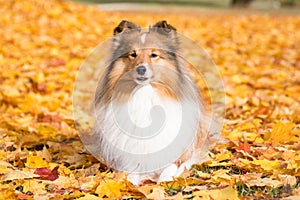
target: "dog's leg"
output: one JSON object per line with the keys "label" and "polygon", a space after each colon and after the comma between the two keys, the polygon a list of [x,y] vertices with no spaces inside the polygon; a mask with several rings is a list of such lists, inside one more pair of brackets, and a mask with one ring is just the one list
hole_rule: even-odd
{"label": "dog's leg", "polygon": [[189,160],[185,162],[180,165],[176,173],[176,177],[180,176],[185,170],[190,170],[192,165],[192,164],[196,164],[191,160]]}
{"label": "dog's leg", "polygon": [[144,178],[140,176],[142,175],[136,174],[130,174],[127,176],[127,180],[132,183],[132,184],[137,186],[141,184],[144,179],[142,179]]}
{"label": "dog's leg", "polygon": [[171,165],[165,168],[161,174],[157,182],[159,183],[165,181],[172,181],[174,176],[175,177],[176,177],[178,169],[177,165],[175,164],[171,164]]}

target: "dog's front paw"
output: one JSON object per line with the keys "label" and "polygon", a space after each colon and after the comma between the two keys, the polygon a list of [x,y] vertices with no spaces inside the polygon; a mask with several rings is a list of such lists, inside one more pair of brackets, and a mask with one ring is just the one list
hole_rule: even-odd
{"label": "dog's front paw", "polygon": [[137,174],[130,174],[127,176],[127,180],[132,183],[132,184],[136,186],[140,185],[143,181],[144,180],[142,176],[141,178],[141,175]]}
{"label": "dog's front paw", "polygon": [[161,182],[168,181],[172,181],[174,176],[175,177],[176,177],[178,170],[178,168],[176,164],[171,164],[171,165],[164,169],[161,174],[157,182],[159,183]]}

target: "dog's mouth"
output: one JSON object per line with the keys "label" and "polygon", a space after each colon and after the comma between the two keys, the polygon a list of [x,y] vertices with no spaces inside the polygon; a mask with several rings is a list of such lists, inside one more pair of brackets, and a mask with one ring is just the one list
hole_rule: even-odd
{"label": "dog's mouth", "polygon": [[149,79],[150,78],[144,77],[137,77],[136,79],[139,81],[145,81]]}
{"label": "dog's mouth", "polygon": [[138,84],[145,85],[145,84],[149,84],[151,80],[151,77],[145,76],[138,76],[135,78],[135,82]]}

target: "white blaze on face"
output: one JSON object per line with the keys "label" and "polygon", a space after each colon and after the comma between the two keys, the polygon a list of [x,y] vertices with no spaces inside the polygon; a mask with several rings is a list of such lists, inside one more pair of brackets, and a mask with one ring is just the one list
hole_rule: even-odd
{"label": "white blaze on face", "polygon": [[141,41],[144,45],[146,38],[146,33],[145,33],[144,34],[143,33],[141,37]]}

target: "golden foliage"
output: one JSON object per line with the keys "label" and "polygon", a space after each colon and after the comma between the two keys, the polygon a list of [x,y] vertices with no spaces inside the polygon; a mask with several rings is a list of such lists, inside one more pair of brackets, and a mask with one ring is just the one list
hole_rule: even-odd
{"label": "golden foliage", "polygon": [[[300,103],[299,99],[300,91],[300,17],[283,15],[225,13],[219,14],[174,13],[110,12],[103,12],[92,6],[85,6],[69,2],[57,0],[40,1],[36,0],[0,0],[0,71],[0,160],[0,199],[99,199],[103,197],[114,198],[171,198],[238,199],[237,195],[265,198],[293,196],[299,196],[300,156]],[[230,142],[215,147],[211,161],[193,167],[191,171],[169,183],[158,185],[149,182],[137,188],[126,181],[126,174],[102,172],[98,170],[107,170],[90,155],[85,152],[75,131],[72,116],[72,94],[76,74],[81,63],[98,43],[111,36],[113,28],[124,18],[145,26],[164,19],[175,25],[178,31],[196,41],[208,51],[218,66],[224,79],[226,94],[226,121],[222,133]]]}

